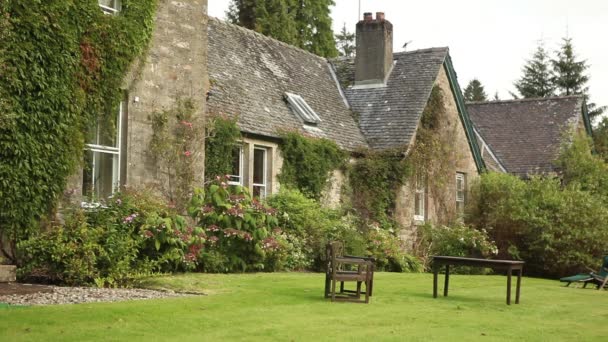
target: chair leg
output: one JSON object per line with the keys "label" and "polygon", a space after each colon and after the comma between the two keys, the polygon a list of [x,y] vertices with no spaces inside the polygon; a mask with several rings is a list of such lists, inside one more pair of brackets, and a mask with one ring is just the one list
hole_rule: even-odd
{"label": "chair leg", "polygon": [[358,281],[357,283],[356,298],[359,299],[360,299],[361,293],[361,286],[362,282]]}
{"label": "chair leg", "polygon": [[329,298],[330,292],[331,280],[329,274],[326,273],[325,282],[325,292],[324,294],[325,298]]}
{"label": "chair leg", "polygon": [[340,284],[340,293],[344,293],[344,281],[341,281]]}
{"label": "chair leg", "polygon": [[335,301],[336,287],[336,280],[334,279],[332,279],[332,286],[331,297],[331,301],[333,302]]}

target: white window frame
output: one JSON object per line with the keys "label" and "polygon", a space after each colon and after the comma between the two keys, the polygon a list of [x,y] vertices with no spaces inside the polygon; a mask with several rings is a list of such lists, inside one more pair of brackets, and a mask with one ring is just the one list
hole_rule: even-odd
{"label": "white window frame", "polygon": [[311,108],[303,98],[299,95],[286,92],[285,97],[296,113],[304,123],[306,125],[310,125],[315,126],[319,124],[321,120],[317,113]]}
{"label": "white window frame", "polygon": [[[255,145],[254,148],[253,159],[251,163],[253,167],[253,172],[251,177],[252,181],[252,189],[253,193],[255,193],[254,189],[257,187],[261,188],[260,194],[260,198],[265,198],[267,194],[268,178],[268,155],[269,149],[265,147]],[[263,183],[254,183],[255,175],[255,150],[260,150],[264,152],[263,163]]]}
{"label": "white window frame", "polygon": [[121,0],[114,0],[113,3],[114,3],[114,7],[107,6],[102,4],[98,1],[99,6],[105,14],[110,15],[114,15],[120,12],[122,5]]}
{"label": "white window frame", "polygon": [[[456,182],[455,186],[456,194],[456,208],[459,213],[462,213],[466,204],[466,174],[461,172],[457,172],[455,178],[456,176]],[[458,188],[459,180],[460,180],[462,185],[462,189]],[[459,208],[458,203],[462,203],[462,210],[457,209]],[[459,192],[460,194],[462,196],[459,196]]]}
{"label": "white window frame", "polygon": [[[426,179],[422,176],[417,175],[415,178],[415,184],[414,207],[414,221],[425,221],[426,211]],[[416,202],[418,202],[418,206],[420,209],[420,213],[416,212]]]}
{"label": "white window frame", "polygon": [[[240,146],[236,146],[234,147],[238,148],[239,157],[239,174],[241,175],[235,175],[229,174],[229,179],[228,184],[232,185],[236,185],[243,186],[244,184],[244,149],[242,145],[238,145]],[[239,181],[237,182],[232,180],[233,177],[239,179]]]}
{"label": "white window frame", "polygon": [[[100,153],[109,154],[117,160],[117,167],[113,168],[112,173],[112,194],[114,194],[120,185],[121,162],[122,140],[122,124],[125,101],[121,101],[119,105],[119,110],[117,118],[116,133],[116,147],[94,144],[85,144],[85,151],[88,151]],[[90,192],[95,196],[95,182],[97,178],[95,173],[97,158],[97,153],[92,153],[91,169],[92,175]],[[95,141],[99,142],[100,133],[101,127],[98,126],[96,132]],[[83,189],[83,193],[89,192]]]}

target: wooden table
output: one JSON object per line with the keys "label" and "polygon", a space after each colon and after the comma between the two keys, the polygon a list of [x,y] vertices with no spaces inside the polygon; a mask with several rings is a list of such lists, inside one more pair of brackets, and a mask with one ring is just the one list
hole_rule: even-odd
{"label": "wooden table", "polygon": [[507,270],[507,288],[506,301],[509,306],[511,303],[511,278],[513,271],[517,271],[516,296],[515,303],[519,304],[520,295],[521,279],[524,262],[522,261],[504,260],[493,260],[472,258],[445,256],[433,256],[433,297],[437,298],[437,288],[438,274],[441,267],[445,265],[444,297],[448,295],[449,279],[449,269],[450,265],[481,267],[496,269],[502,269]]}

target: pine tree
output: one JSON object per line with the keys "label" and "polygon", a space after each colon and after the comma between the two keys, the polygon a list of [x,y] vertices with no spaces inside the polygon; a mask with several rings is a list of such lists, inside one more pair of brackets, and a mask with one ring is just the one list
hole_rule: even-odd
{"label": "pine tree", "polygon": [[540,43],[537,48],[531,59],[527,61],[522,70],[524,75],[517,81],[514,84],[516,88],[523,98],[546,97],[554,96],[555,89],[552,72],[550,66],[549,56],[542,43]]}
{"label": "pine tree", "polygon": [[258,32],[289,44],[297,46],[308,51],[324,57],[333,57],[338,55],[332,29],[332,21],[330,15],[330,6],[334,5],[333,0],[232,0],[229,9],[226,14],[230,22]]}
{"label": "pine tree", "polygon": [[356,49],[355,40],[355,34],[347,31],[345,22],[343,27],[339,34],[335,35],[339,55],[347,57],[353,57],[355,53]]}
{"label": "pine tree", "polygon": [[487,96],[485,92],[484,87],[478,79],[474,79],[469,82],[464,91],[464,97],[466,101],[471,102],[480,102],[487,101]]}
{"label": "pine tree", "polygon": [[500,99],[498,91],[496,91],[493,98],[493,101],[500,101]]}
{"label": "pine tree", "polygon": [[593,134],[594,148],[596,152],[600,156],[608,163],[608,118],[604,118],[593,130]]}
{"label": "pine tree", "polygon": [[551,61],[553,66],[554,76],[553,81],[561,95],[573,95],[582,94],[587,102],[587,106],[590,118],[595,118],[602,114],[606,109],[606,107],[599,107],[594,103],[589,102],[589,89],[587,85],[590,77],[584,73],[589,68],[585,60],[577,60],[571,38],[563,38],[563,43],[556,54],[556,58]]}

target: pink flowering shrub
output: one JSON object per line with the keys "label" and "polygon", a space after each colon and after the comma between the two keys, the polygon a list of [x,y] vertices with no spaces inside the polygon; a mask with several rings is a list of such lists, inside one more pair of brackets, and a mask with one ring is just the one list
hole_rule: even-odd
{"label": "pink flowering shrub", "polygon": [[195,189],[188,211],[189,215],[197,222],[196,228],[203,230],[206,235],[205,243],[200,259],[201,265],[200,269],[207,272],[220,272],[269,271],[276,269],[276,259],[283,247],[279,232],[273,230],[279,225],[276,216],[276,210],[265,205],[257,199],[251,197],[244,187],[229,185],[227,177],[218,177],[205,189]]}
{"label": "pink flowering shrub", "polygon": [[158,272],[186,271],[195,269],[206,239],[203,229],[188,223],[188,219],[180,216],[162,200],[145,191],[127,191],[117,194],[100,205],[85,209],[77,208],[68,209],[65,215],[65,223],[54,227],[20,243],[18,247],[21,258],[20,278],[22,279],[72,285],[129,286],[137,276]]}

